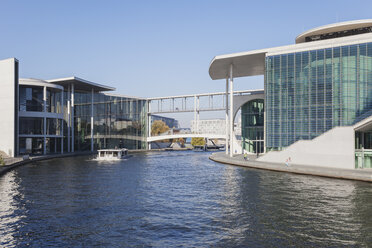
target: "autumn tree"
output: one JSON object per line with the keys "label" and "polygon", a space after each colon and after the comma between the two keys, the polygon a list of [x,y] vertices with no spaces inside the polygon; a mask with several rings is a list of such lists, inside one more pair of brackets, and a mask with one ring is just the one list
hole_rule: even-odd
{"label": "autumn tree", "polygon": [[193,146],[204,146],[205,144],[205,139],[201,137],[199,138],[195,138],[197,137],[193,138],[192,137],[191,144]]}
{"label": "autumn tree", "polygon": [[185,139],[183,138],[178,138],[177,140],[176,138],[174,142],[176,142],[180,143],[182,147],[183,147],[185,143]]}
{"label": "autumn tree", "polygon": [[169,130],[169,128],[166,124],[166,123],[161,120],[157,120],[153,122],[151,128],[151,135],[154,136],[158,135],[165,132]]}

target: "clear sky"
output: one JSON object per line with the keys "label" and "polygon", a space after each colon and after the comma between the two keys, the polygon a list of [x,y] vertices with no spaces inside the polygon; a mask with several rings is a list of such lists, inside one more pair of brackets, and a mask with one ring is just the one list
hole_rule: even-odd
{"label": "clear sky", "polygon": [[[331,1],[324,0],[300,1],[278,1],[192,0],[112,1],[74,0],[52,1],[28,1],[0,0],[0,59],[15,57],[20,60],[20,76],[47,79],[72,76],[77,76],[91,81],[116,87],[119,94],[148,97],[224,91],[224,81],[211,81],[208,72],[209,64],[213,57],[217,55],[283,45],[293,44],[296,36],[304,31],[318,26],[341,21],[372,18],[372,1],[345,0]],[[255,89],[263,87],[263,77],[236,79],[236,89]]]}

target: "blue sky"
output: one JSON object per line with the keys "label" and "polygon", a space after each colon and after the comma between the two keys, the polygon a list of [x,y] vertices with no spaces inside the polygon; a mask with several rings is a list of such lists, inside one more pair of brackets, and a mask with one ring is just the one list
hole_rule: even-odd
{"label": "blue sky", "polygon": [[[0,59],[16,56],[20,61],[20,77],[28,77],[48,79],[75,75],[91,81],[116,87],[118,92],[128,95],[147,97],[212,92],[224,90],[224,81],[212,81],[207,73],[211,59],[216,55],[295,43],[294,38],[300,33],[311,28],[340,21],[371,18],[372,1],[233,1],[191,1],[139,1],[81,1],[7,1],[1,0],[0,17]],[[236,89],[260,88],[264,85],[261,77],[236,79]]]}

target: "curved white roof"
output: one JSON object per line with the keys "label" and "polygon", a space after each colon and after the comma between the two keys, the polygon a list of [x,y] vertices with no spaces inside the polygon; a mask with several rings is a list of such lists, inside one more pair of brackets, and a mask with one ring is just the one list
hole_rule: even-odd
{"label": "curved white roof", "polygon": [[115,90],[115,88],[95,83],[73,76],[74,77],[61,78],[57,79],[47,80],[48,83],[52,83],[60,85],[65,87],[68,85],[73,83],[75,86],[75,90],[90,91],[93,89],[98,92],[105,91],[111,91]]}
{"label": "curved white roof", "polygon": [[365,19],[361,20],[356,20],[352,21],[342,22],[331,24],[326,25],[311,29],[307,31],[302,33],[296,37],[296,43],[301,43],[305,42],[305,38],[309,36],[319,35],[328,33],[344,31],[353,29],[357,29],[361,28],[370,27],[372,26],[372,19]]}
{"label": "curved white roof", "polygon": [[58,89],[63,90],[63,88],[62,86],[50,83],[44,80],[31,78],[20,78],[19,81],[19,85],[39,86],[43,87],[45,86],[49,88],[54,88]]}

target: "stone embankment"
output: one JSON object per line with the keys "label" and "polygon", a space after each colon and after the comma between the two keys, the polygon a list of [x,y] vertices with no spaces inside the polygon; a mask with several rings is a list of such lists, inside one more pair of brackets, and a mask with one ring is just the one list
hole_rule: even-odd
{"label": "stone embankment", "polygon": [[252,168],[283,172],[299,174],[325,177],[343,179],[364,181],[368,182],[372,182],[372,169],[341,169],[325,167],[313,166],[298,165],[290,163],[282,162],[284,163],[269,163],[256,161],[256,155],[249,155],[247,160],[244,159],[243,155],[236,155],[231,158],[223,152],[218,152],[214,153],[210,156],[210,159],[216,162],[233,165]]}

